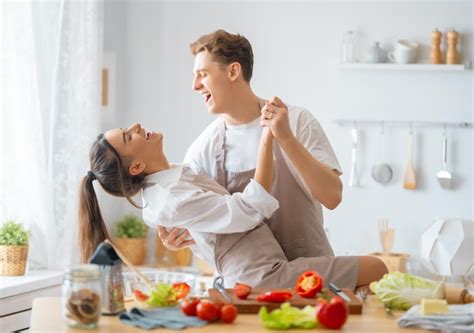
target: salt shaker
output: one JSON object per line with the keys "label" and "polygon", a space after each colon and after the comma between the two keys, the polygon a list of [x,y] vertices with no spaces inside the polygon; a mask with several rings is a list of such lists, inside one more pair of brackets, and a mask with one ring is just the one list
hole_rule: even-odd
{"label": "salt shaker", "polygon": [[123,263],[111,245],[103,242],[96,249],[89,262],[95,264],[99,265],[101,275],[102,297],[101,310],[103,315],[116,315],[125,310],[124,306],[123,285],[123,278],[121,264]]}
{"label": "salt shaker", "polygon": [[432,44],[429,62],[431,63],[429,64],[440,64],[442,63],[440,46],[442,33],[435,29],[432,33]]}
{"label": "salt shaker", "polygon": [[452,28],[447,34],[448,50],[447,48],[446,59],[446,63],[449,64],[458,64],[458,54],[456,46],[458,39],[458,33]]}

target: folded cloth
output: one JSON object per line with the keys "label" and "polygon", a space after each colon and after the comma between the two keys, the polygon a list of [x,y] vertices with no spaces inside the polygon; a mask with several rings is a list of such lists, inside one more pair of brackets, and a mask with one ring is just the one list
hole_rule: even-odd
{"label": "folded cloth", "polygon": [[397,322],[400,327],[416,327],[429,330],[440,330],[444,332],[474,332],[474,303],[469,304],[457,305],[448,305],[448,313],[442,314],[424,315],[422,314],[420,305],[413,305],[403,316],[399,318]]}
{"label": "folded cloth", "polygon": [[128,325],[149,330],[160,327],[176,330],[180,330],[190,326],[195,327],[202,327],[208,323],[196,317],[191,317],[186,315],[177,307],[172,308],[163,308],[148,310],[136,308],[132,308],[129,312],[124,312],[119,315],[120,321]]}

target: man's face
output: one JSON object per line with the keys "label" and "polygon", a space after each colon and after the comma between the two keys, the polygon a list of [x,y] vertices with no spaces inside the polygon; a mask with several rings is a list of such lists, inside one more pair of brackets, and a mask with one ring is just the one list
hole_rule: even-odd
{"label": "man's face", "polygon": [[215,114],[220,114],[225,112],[225,105],[227,101],[229,101],[231,90],[231,84],[232,82],[227,68],[222,68],[222,65],[212,59],[212,55],[207,51],[202,51],[195,56],[194,67],[193,72],[194,76],[193,83],[193,89],[201,94],[207,106],[209,112]]}

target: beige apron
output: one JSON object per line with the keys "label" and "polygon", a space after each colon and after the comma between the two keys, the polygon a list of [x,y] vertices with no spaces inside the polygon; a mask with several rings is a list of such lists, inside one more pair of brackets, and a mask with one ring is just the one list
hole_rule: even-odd
{"label": "beige apron", "polygon": [[[274,146],[274,180],[271,194],[280,202],[280,207],[271,218],[254,229],[244,233],[226,234],[216,234],[215,258],[217,270],[224,278],[226,287],[232,287],[237,282],[247,283],[255,287],[293,287],[299,274],[306,270],[316,270],[322,275],[325,281],[334,282],[337,286],[355,289],[359,266],[357,257],[335,257],[322,226],[315,220],[316,216],[322,214],[321,207],[316,206],[301,188],[291,173],[279,146],[275,141]],[[242,172],[225,172],[225,122],[221,118],[220,129],[217,135],[217,142],[214,148],[214,155],[216,159],[216,181],[226,188],[230,193],[241,192],[254,176],[255,169]],[[263,107],[262,99],[259,104]]]}

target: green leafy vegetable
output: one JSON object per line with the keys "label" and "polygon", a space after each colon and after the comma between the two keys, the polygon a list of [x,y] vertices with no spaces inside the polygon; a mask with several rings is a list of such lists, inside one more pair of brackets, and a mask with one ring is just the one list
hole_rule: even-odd
{"label": "green leafy vegetable", "polygon": [[290,303],[283,303],[279,309],[276,309],[269,313],[266,307],[261,307],[259,313],[260,318],[267,329],[284,330],[293,328],[310,329],[315,328],[317,323],[316,316],[316,308],[312,306],[307,306],[303,309],[301,309],[291,306]]}
{"label": "green leafy vegetable", "polygon": [[177,303],[176,292],[172,285],[167,283],[157,283],[154,289],[149,293],[149,298],[146,303],[150,306],[155,307],[164,307],[175,306]]}
{"label": "green leafy vegetable", "polygon": [[377,298],[387,307],[391,309],[408,310],[413,304],[419,304],[422,298],[440,299],[444,297],[444,283],[438,283],[434,281],[405,273],[397,272],[392,272],[394,273],[385,274],[383,278],[377,282],[371,282],[370,287],[371,291],[375,293]]}

